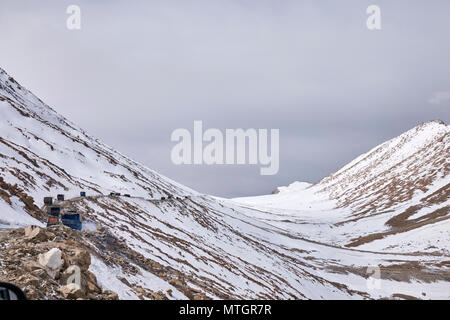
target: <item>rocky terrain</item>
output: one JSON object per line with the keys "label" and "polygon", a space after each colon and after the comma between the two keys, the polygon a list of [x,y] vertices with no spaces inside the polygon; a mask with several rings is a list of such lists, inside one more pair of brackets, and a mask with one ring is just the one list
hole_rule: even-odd
{"label": "rocky terrain", "polygon": [[[89,246],[83,239],[80,234],[67,227],[57,226],[44,229],[39,227],[30,226],[23,229],[0,229],[0,281],[14,283],[23,289],[28,299],[102,299],[111,300],[119,298],[116,293],[101,289],[97,282],[96,276],[89,270],[91,263],[91,256],[89,252]],[[76,266],[76,271],[72,266]],[[69,280],[73,276],[73,281]]]}
{"label": "rocky terrain", "polygon": [[[315,185],[299,183],[277,189],[277,193],[267,196],[227,200],[200,194],[147,168],[105,145],[53,110],[0,69],[0,280],[16,283],[33,299],[381,299],[390,298],[449,299],[450,270],[449,185],[449,127],[439,121],[423,124],[375,148]],[[65,193],[67,200],[60,203],[63,207],[75,210],[83,216],[83,231],[76,231],[63,227],[45,228],[46,215],[43,209],[42,197]],[[73,266],[80,267],[80,284],[67,283],[73,274]],[[111,192],[128,193],[131,197],[109,196]],[[79,197],[80,191],[86,191],[87,197]]]}

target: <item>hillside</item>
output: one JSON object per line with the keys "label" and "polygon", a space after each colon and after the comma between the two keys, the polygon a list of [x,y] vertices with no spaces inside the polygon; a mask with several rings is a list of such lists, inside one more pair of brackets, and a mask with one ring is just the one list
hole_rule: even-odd
{"label": "hillside", "polygon": [[358,157],[338,171],[306,189],[265,196],[235,199],[251,207],[264,208],[276,215],[259,216],[266,221],[288,230],[302,231],[306,236],[330,243],[373,250],[410,252],[421,251],[433,252],[438,251],[450,252],[450,165],[449,161],[450,147],[450,126],[438,121],[432,121],[420,125],[378,146]]}
{"label": "hillside", "polygon": [[[354,163],[316,185],[307,188],[254,199],[222,200],[195,192],[139,164],[102,143],[54,111],[0,69],[0,229],[0,252],[7,252],[14,245],[14,252],[0,255],[0,264],[7,273],[0,273],[0,281],[15,279],[12,275],[29,272],[27,268],[45,249],[67,245],[61,237],[75,248],[86,250],[90,256],[88,277],[95,274],[94,289],[99,286],[97,298],[115,296],[109,292],[115,291],[120,299],[345,299],[412,297],[423,298],[449,298],[449,255],[444,244],[434,250],[411,248],[407,250],[361,249],[362,245],[350,245],[358,238],[390,230],[384,223],[402,212],[398,208],[426,197],[443,207],[448,199],[447,188],[441,199],[435,189],[448,180],[448,163],[442,164],[439,158],[446,149],[448,155],[448,126],[435,131],[443,133],[442,143],[417,155],[428,159],[429,170],[418,166],[413,173],[423,182],[421,194],[412,186],[399,182],[394,185],[402,188],[399,197],[370,205],[376,198],[372,193],[384,194],[382,186],[392,182],[391,167],[380,173],[376,168],[388,162],[379,152]],[[46,218],[41,209],[43,196],[65,193],[67,200],[61,204],[82,213],[85,230],[78,232],[67,232],[53,228],[43,229],[44,238],[30,240],[22,227],[32,224],[43,226]],[[48,288],[45,299],[59,298],[54,280],[46,277],[30,282],[31,277],[17,278],[17,284],[34,292],[37,287]],[[367,285],[369,265],[381,268],[381,287],[374,290]],[[447,211],[428,224],[437,230],[447,216]],[[405,154],[399,163],[410,166],[415,163],[409,154]],[[108,196],[111,191],[131,194],[130,198]],[[80,190],[86,190],[88,197],[78,197]],[[359,186],[355,184],[363,178],[367,181]],[[410,197],[405,188],[415,191]],[[448,224],[442,229],[449,233]],[[373,222],[380,216],[379,225]]]}

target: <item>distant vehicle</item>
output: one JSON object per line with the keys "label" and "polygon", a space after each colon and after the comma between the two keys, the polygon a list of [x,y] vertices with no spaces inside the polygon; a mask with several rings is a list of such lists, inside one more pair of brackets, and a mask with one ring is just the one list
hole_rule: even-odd
{"label": "distant vehicle", "polygon": [[69,213],[63,214],[61,217],[61,223],[64,225],[76,230],[82,230],[82,223],[80,218],[80,214],[69,211]]}
{"label": "distant vehicle", "polygon": [[48,219],[47,220],[47,227],[49,227],[55,225],[59,225],[60,223],[60,214],[61,208],[58,206],[49,206],[51,207],[47,207],[47,212],[49,215]]}
{"label": "distant vehicle", "polygon": [[50,216],[47,220],[47,227],[49,227],[55,225],[59,225],[60,223],[59,215],[55,216]]}
{"label": "distant vehicle", "polygon": [[130,198],[132,196],[129,194],[124,194],[124,197],[126,197]]}
{"label": "distant vehicle", "polygon": [[169,195],[168,198],[169,199],[173,199],[173,195]]}
{"label": "distant vehicle", "polygon": [[166,200],[166,198],[165,197],[161,197],[161,200]]}
{"label": "distant vehicle", "polygon": [[112,192],[111,191],[110,196],[121,196],[121,193]]}
{"label": "distant vehicle", "polygon": [[86,192],[82,191],[80,193],[80,197],[86,197]]}
{"label": "distant vehicle", "polygon": [[64,195],[62,194],[58,194],[57,196],[57,200],[60,201],[64,201],[65,199]]}
{"label": "distant vehicle", "polygon": [[44,197],[44,204],[48,206],[48,205],[52,205],[53,203],[53,198],[51,197]]}
{"label": "distant vehicle", "polygon": [[59,206],[48,206],[47,209],[47,213],[52,216],[59,216],[61,211],[61,207]]}

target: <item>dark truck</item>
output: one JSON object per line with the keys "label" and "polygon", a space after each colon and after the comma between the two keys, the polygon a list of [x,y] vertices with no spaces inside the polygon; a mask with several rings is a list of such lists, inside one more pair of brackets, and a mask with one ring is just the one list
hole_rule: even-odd
{"label": "dark truck", "polygon": [[62,215],[61,220],[62,224],[76,230],[82,230],[82,223],[80,218],[80,214],[76,213],[76,211],[75,210],[71,210],[66,213]]}
{"label": "dark truck", "polygon": [[48,206],[54,205],[53,204],[53,198],[51,197],[44,197],[44,204]]}
{"label": "dark truck", "polygon": [[60,216],[61,208],[58,206],[48,206],[47,208],[47,212],[49,216],[48,220],[47,221],[47,227],[60,224]]}

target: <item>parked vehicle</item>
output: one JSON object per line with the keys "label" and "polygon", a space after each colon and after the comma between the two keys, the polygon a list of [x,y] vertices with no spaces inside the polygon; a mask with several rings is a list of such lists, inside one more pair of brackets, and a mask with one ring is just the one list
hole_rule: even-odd
{"label": "parked vehicle", "polygon": [[80,214],[71,212],[69,212],[67,213],[62,215],[61,218],[61,223],[64,225],[76,230],[82,230],[82,223],[80,218]]}
{"label": "parked vehicle", "polygon": [[61,208],[58,206],[51,206],[47,207],[47,212],[49,215],[48,219],[47,220],[47,227],[49,227],[55,225],[59,225],[60,223],[60,214]]}
{"label": "parked vehicle", "polygon": [[80,197],[86,197],[86,192],[82,191],[80,193]]}
{"label": "parked vehicle", "polygon": [[47,227],[49,227],[55,225],[59,225],[60,223],[59,215],[57,216],[50,216],[47,220]]}
{"label": "parked vehicle", "polygon": [[65,196],[62,194],[58,194],[57,196],[57,200],[60,201],[64,201],[65,200]]}
{"label": "parked vehicle", "polygon": [[52,216],[59,216],[61,211],[61,207],[60,206],[56,206],[52,205],[53,206],[47,206],[47,213]]}
{"label": "parked vehicle", "polygon": [[53,203],[53,198],[51,197],[44,197],[44,204],[47,205],[52,205]]}

